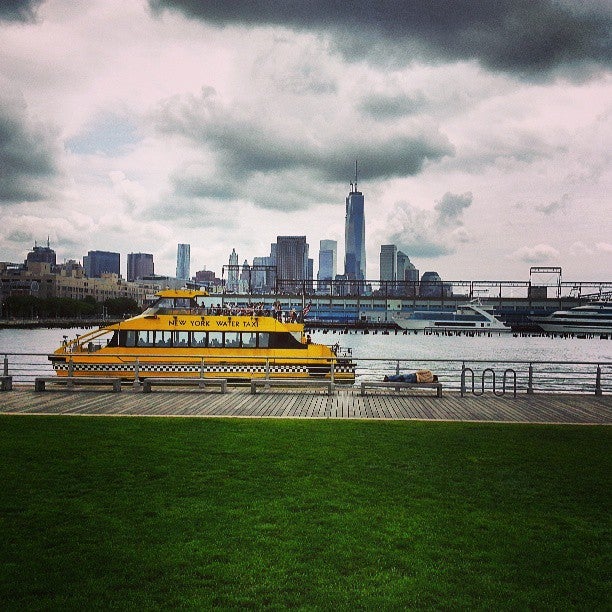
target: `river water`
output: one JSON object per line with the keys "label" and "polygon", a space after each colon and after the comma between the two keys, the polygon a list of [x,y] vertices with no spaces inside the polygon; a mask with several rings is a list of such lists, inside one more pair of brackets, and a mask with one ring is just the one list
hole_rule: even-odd
{"label": "river water", "polygon": [[[603,364],[603,389],[612,388],[612,341],[598,338],[569,338],[546,336],[504,334],[472,336],[393,332],[373,331],[352,331],[345,333],[341,330],[318,330],[311,333],[313,342],[350,348],[357,363],[357,379],[377,378],[390,373],[426,368],[434,371],[452,386],[458,387],[462,362],[474,369],[477,379],[486,368],[494,368],[499,378],[507,368],[513,368],[524,384],[529,366],[521,362],[570,362],[566,365],[539,365],[534,367],[540,372],[540,385],[545,388],[563,389],[568,387],[567,378],[584,379],[578,386],[592,386],[597,365],[579,366],[578,363]],[[50,365],[45,355],[54,351],[61,343],[64,335],[71,339],[90,330],[80,328],[67,329],[0,329],[0,355],[15,353],[36,353],[40,356],[8,356],[10,373],[18,380],[27,380],[36,375],[51,374]]]}

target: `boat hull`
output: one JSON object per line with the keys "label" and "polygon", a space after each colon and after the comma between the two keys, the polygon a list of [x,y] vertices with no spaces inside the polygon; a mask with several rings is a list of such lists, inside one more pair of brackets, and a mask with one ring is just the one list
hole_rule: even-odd
{"label": "boat hull", "polygon": [[116,378],[131,380],[135,378],[155,377],[216,378],[220,377],[238,381],[256,378],[332,378],[332,365],[334,381],[353,383],[355,378],[355,364],[350,360],[322,360],[310,359],[306,361],[278,358],[239,360],[221,359],[209,359],[197,357],[179,359],[148,356],[133,358],[105,355],[73,354],[69,356],[54,356],[52,360],[53,368],[58,376],[90,376]]}

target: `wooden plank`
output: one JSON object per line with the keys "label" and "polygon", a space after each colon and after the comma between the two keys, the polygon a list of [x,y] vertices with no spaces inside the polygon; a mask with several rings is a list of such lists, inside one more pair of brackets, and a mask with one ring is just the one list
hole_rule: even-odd
{"label": "wooden plank", "polygon": [[242,416],[315,418],[416,419],[436,419],[470,421],[539,422],[612,424],[612,396],[541,394],[498,397],[488,393],[480,397],[471,396],[461,397],[455,393],[446,393],[442,398],[378,393],[361,397],[357,387],[343,388],[330,398],[322,390],[314,392],[310,391],[273,389],[268,393],[251,396],[246,387],[233,388],[226,394],[171,390],[165,393],[144,395],[129,388],[119,395],[93,389],[36,393],[31,389],[17,386],[9,393],[0,395],[0,412],[20,414],[85,414],[162,416],[166,415],[189,416]]}

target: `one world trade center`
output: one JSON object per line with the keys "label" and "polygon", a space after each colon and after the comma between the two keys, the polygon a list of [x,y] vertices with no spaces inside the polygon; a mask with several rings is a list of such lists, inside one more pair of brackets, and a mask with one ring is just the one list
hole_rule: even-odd
{"label": "one world trade center", "polygon": [[350,182],[351,189],[346,199],[345,240],[345,274],[348,280],[365,280],[366,276],[365,231],[364,200],[363,194],[357,190],[357,161],[355,164],[355,183]]}

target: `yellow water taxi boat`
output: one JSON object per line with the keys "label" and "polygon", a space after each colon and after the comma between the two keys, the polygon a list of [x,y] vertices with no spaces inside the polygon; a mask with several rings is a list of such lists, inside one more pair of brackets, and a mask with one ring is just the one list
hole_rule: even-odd
{"label": "yellow water taxi boat", "polygon": [[140,315],[98,329],[66,342],[49,357],[58,375],[117,377],[127,379],[150,377],[220,377],[235,380],[246,380],[263,377],[278,378],[332,378],[337,382],[354,382],[355,366],[349,351],[310,342],[301,321],[282,321],[275,312],[258,308],[233,309],[204,307],[200,301],[207,293],[193,290],[164,290],[156,294],[157,301]]}

